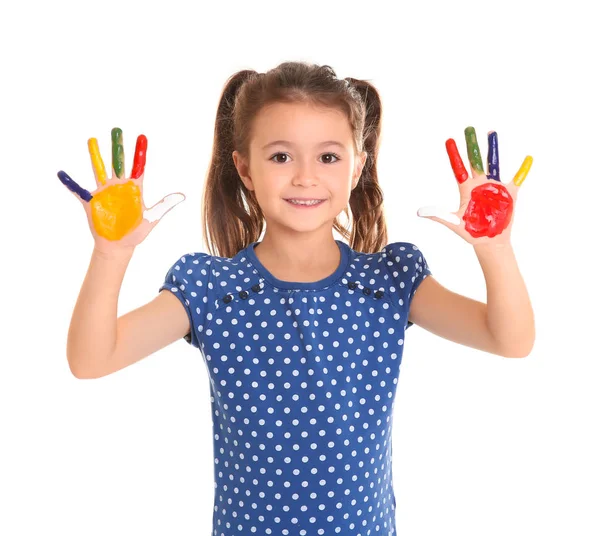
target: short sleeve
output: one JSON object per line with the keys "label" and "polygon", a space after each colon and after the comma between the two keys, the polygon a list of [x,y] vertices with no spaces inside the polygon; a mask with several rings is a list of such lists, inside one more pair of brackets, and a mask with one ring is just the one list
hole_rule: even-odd
{"label": "short sleeve", "polygon": [[177,260],[168,271],[165,277],[163,285],[159,288],[159,292],[166,289],[173,293],[180,301],[187,312],[190,324],[190,332],[183,337],[189,344],[200,349],[200,342],[199,337],[204,328],[209,303],[209,292],[212,287],[210,276],[212,271],[211,262],[212,256],[205,253],[188,253]]}
{"label": "short sleeve", "polygon": [[[414,244],[407,242],[396,242],[388,245],[384,248],[388,270],[390,274],[392,286],[390,288],[390,293],[402,312],[408,317],[411,301],[419,285],[431,272],[424,256],[420,249]],[[411,322],[407,321],[407,329],[414,324]]]}

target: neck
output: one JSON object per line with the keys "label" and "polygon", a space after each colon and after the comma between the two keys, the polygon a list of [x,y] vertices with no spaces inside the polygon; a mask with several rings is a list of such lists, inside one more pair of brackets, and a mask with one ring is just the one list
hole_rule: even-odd
{"label": "neck", "polygon": [[341,255],[339,248],[332,235],[319,238],[302,236],[293,241],[286,237],[275,237],[266,233],[263,239],[254,250],[256,255],[262,264],[276,277],[283,280],[298,281],[306,280],[310,281],[322,279],[333,273],[337,268],[341,260]]}

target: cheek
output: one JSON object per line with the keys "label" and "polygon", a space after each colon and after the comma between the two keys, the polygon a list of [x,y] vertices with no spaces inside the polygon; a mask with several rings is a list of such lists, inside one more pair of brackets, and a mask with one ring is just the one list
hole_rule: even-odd
{"label": "cheek", "polygon": [[346,181],[335,189],[335,195],[343,201],[348,202],[349,199],[353,191],[351,181]]}
{"label": "cheek", "polygon": [[274,195],[268,195],[264,190],[260,189],[255,189],[254,194],[256,198],[258,203],[263,210],[264,211],[268,211],[270,204],[274,203]]}

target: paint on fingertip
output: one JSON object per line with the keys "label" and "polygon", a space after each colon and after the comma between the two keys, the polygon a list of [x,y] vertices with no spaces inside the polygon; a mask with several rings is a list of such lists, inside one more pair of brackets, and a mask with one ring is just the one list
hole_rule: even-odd
{"label": "paint on fingertip", "polygon": [[137,139],[136,144],[134,160],[131,174],[131,178],[138,179],[144,172],[146,162],[147,140],[146,135],[139,135]]}
{"label": "paint on fingertip", "polygon": [[516,186],[521,186],[528,174],[532,164],[533,160],[532,156],[526,156],[520,168],[514,178],[513,181]]}
{"label": "paint on fingertip", "polygon": [[185,200],[185,196],[180,193],[174,193],[167,196],[161,201],[152,207],[144,212],[144,218],[151,223],[161,219],[168,211],[178,204]]}
{"label": "paint on fingertip", "polygon": [[499,168],[498,143],[497,134],[495,131],[491,131],[488,135],[488,168],[489,174],[487,175],[488,179],[492,179],[500,181]]}
{"label": "paint on fingertip", "polygon": [[62,183],[64,185],[72,192],[78,195],[82,199],[88,203],[93,197],[91,193],[87,190],[81,187],[65,172],[61,170],[56,174]]}
{"label": "paint on fingertip", "polygon": [[483,173],[483,166],[479,146],[477,140],[476,133],[474,127],[470,126],[465,129],[465,137],[467,145],[467,150],[470,163],[472,168],[478,171],[479,173]]}
{"label": "paint on fingertip", "polygon": [[461,184],[468,179],[468,173],[465,168],[454,139],[450,138],[445,143],[451,166],[453,170],[456,180]]}
{"label": "paint on fingertip", "polygon": [[123,179],[124,171],[124,160],[123,137],[122,130],[119,128],[113,128],[111,132],[112,146],[112,166],[116,176]]}
{"label": "paint on fingertip", "polygon": [[457,215],[450,212],[440,207],[436,206],[426,206],[418,209],[417,214],[418,216],[423,217],[433,216],[448,222],[449,223],[457,225],[460,225],[461,221]]}
{"label": "paint on fingertip", "polygon": [[95,138],[90,138],[88,141],[88,148],[91,159],[94,172],[97,180],[100,184],[105,185],[107,178],[107,176],[103,160],[102,160],[99,149],[97,139]]}

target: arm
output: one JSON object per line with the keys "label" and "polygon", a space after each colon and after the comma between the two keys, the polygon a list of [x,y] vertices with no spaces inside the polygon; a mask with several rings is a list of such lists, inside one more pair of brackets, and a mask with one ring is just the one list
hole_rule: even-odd
{"label": "arm", "polygon": [[507,357],[525,357],[531,352],[535,339],[535,329],[534,314],[525,283],[518,267],[513,248],[509,242],[504,244],[489,244],[475,245],[474,249],[484,274],[487,290],[487,324],[494,337],[499,343]]}
{"label": "arm", "polygon": [[473,246],[484,273],[487,289],[487,304],[480,303],[448,291],[439,285],[430,282],[421,292],[421,296],[415,300],[417,322],[423,322],[427,328],[459,343],[507,357],[526,357],[531,351],[535,338],[534,314],[523,279],[519,271],[510,239],[517,196],[532,164],[532,156],[527,156],[511,182],[501,183],[499,172],[497,135],[495,131],[488,132],[488,173],[484,172],[474,127],[466,127],[465,132],[472,178],[469,178],[453,138],[446,141],[446,148],[459,187],[460,205],[456,212],[439,211],[436,207],[422,207],[417,214],[443,224]]}
{"label": "arm", "polygon": [[117,319],[118,297],[126,269],[133,253],[133,248],[122,253],[106,255],[94,250],[87,273],[74,310],[69,330],[67,346],[67,357],[71,371],[76,378],[98,378],[127,367],[184,336],[190,328],[187,314],[177,298],[169,292],[162,292],[149,303],[122,316]]}
{"label": "arm", "polygon": [[469,298],[453,292],[445,288],[430,275],[421,282],[413,297],[410,307],[409,320],[427,330],[448,340],[473,348],[505,357],[524,357],[529,354],[534,343],[535,333],[533,313],[525,285],[521,276],[511,247],[497,247],[474,246],[475,250],[484,273],[487,289],[487,304]]}
{"label": "arm", "polygon": [[112,146],[112,177],[108,177],[95,137],[87,140],[97,188],[93,193],[88,191],[61,170],[57,174],[61,182],[83,206],[94,241],[94,247],[88,270],[72,315],[67,342],[67,359],[73,376],[80,378],[96,378],[118,370],[152,353],[173,341],[184,328],[184,315],[187,325],[187,313],[184,307],[174,305],[178,298],[162,296],[117,320],[118,298],[125,272],[136,246],[142,242],[167,212],[186,198],[182,193],[169,194],[149,209],[145,206],[142,196],[146,158],[147,140],[144,135],[138,136],[130,178],[125,178],[122,130],[114,127],[111,132]]}

